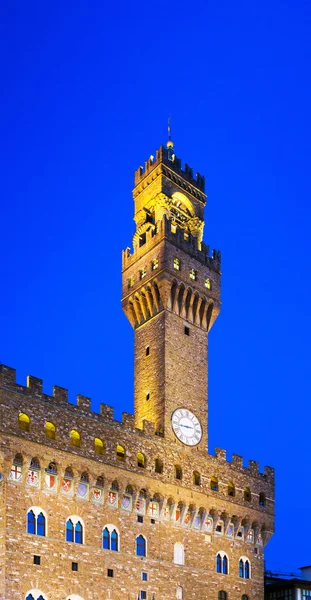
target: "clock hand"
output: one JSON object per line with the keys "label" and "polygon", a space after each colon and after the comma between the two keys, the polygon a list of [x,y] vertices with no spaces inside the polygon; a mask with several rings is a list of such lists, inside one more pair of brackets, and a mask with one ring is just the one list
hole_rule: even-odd
{"label": "clock hand", "polygon": [[180,427],[188,428],[189,429],[193,429],[194,427],[193,426],[189,426],[182,424],[180,424]]}

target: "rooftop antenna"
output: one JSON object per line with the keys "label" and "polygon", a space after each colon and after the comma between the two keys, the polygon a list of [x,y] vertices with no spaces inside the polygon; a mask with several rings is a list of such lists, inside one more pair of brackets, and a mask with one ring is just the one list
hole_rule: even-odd
{"label": "rooftop antenna", "polygon": [[170,161],[174,161],[175,157],[174,150],[174,144],[171,137],[171,117],[169,117],[168,120],[168,140],[166,145],[168,150],[168,158]]}

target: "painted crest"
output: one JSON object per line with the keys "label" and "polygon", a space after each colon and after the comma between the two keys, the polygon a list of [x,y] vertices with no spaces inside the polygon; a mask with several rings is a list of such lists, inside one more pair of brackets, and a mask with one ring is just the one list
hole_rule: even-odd
{"label": "painted crest", "polygon": [[234,527],[232,523],[230,523],[227,529],[226,536],[229,537],[233,537],[234,535]]}
{"label": "painted crest", "polygon": [[15,481],[20,481],[22,477],[22,467],[19,465],[12,465],[11,470],[9,475],[9,479]]}
{"label": "painted crest", "polygon": [[213,528],[213,519],[211,517],[207,516],[204,523],[204,530],[208,532],[212,532]]}
{"label": "painted crest", "polygon": [[27,485],[32,486],[38,488],[40,483],[40,472],[32,470],[28,470],[28,473],[26,483]]}
{"label": "painted crest", "polygon": [[259,533],[256,540],[256,544],[261,546],[263,545],[263,541],[261,533]]}
{"label": "painted crest", "polygon": [[118,493],[114,491],[109,491],[107,497],[107,505],[111,507],[116,508],[118,505]]}
{"label": "painted crest", "polygon": [[88,495],[88,484],[81,482],[78,484],[77,495],[78,497],[82,499],[87,499]]}
{"label": "painted crest", "polygon": [[103,488],[95,487],[93,488],[92,497],[92,501],[96,503],[101,504],[103,503]]}
{"label": "painted crest", "polygon": [[189,527],[191,522],[191,512],[189,511],[187,511],[184,519],[183,524],[184,526]]}
{"label": "painted crest", "polygon": [[165,506],[163,510],[162,517],[163,515],[163,519],[167,521],[170,520],[170,508],[169,506]]}
{"label": "painted crest", "polygon": [[47,474],[45,475],[44,484],[44,489],[46,489],[50,491],[52,491],[56,489],[56,485],[57,477],[53,474]]}
{"label": "painted crest", "polygon": [[181,512],[180,508],[177,508],[175,511],[175,523],[180,523],[181,516]]}
{"label": "painted crest", "polygon": [[196,529],[200,529],[201,527],[202,516],[199,514],[197,514],[195,518],[193,523],[193,527]]}
{"label": "painted crest", "polygon": [[132,507],[132,496],[129,494],[123,494],[121,502],[121,507],[123,510],[130,511]]}
{"label": "painted crest", "polygon": [[61,492],[67,495],[72,495],[73,489],[73,481],[72,479],[64,478],[62,481],[61,488]]}
{"label": "painted crest", "polygon": [[135,505],[135,513],[140,515],[144,515],[145,514],[146,502],[144,498],[138,498]]}
{"label": "painted crest", "polygon": [[148,516],[152,518],[157,518],[159,515],[159,503],[154,501],[152,501],[149,503],[148,510]]}
{"label": "painted crest", "polygon": [[250,529],[247,534],[246,542],[247,541],[249,543],[254,543],[254,531],[251,529]]}

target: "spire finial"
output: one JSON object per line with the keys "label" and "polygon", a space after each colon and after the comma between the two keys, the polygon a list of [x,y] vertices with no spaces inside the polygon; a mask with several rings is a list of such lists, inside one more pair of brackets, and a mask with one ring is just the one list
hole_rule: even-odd
{"label": "spire finial", "polygon": [[174,144],[171,137],[171,118],[169,115],[168,120],[168,140],[166,145],[168,149],[172,149],[174,146]]}
{"label": "spire finial", "polygon": [[173,162],[175,159],[174,148],[174,144],[171,137],[171,118],[169,115],[168,122],[168,140],[166,145],[168,152],[168,159]]}

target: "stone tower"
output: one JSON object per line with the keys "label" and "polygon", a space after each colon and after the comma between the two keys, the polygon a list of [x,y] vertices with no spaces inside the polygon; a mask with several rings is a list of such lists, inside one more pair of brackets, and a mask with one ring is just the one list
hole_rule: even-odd
{"label": "stone tower", "polygon": [[123,252],[123,308],[135,331],[135,372],[134,391],[135,427],[142,428],[144,419],[153,422],[158,433],[205,451],[207,447],[208,333],[220,310],[220,253],[214,250],[210,256],[208,247],[202,241],[206,200],[204,177],[197,174],[195,179],[187,163],[182,170],[181,162],[174,154],[173,143],[169,141],[166,148],[162,146],[157,150],[155,159],[151,156],[135,173],[134,201],[136,230],[133,237],[133,255],[128,249]]}
{"label": "stone tower", "polygon": [[41,378],[28,375],[26,386],[16,381],[15,369],[0,363],[0,600],[198,600],[264,600],[264,549],[274,530],[274,470],[267,466],[261,473],[257,461],[249,460],[247,467],[236,453],[227,461],[225,450],[216,447],[214,455],[207,452],[207,334],[219,312],[220,254],[214,250],[211,257],[202,240],[205,202],[204,179],[198,174],[195,179],[187,164],[183,170],[170,141],[135,174],[135,230],[132,255],[128,249],[123,253],[123,308],[135,330],[135,415],[123,413],[121,422],[114,419],[112,407],[102,402],[99,413],[93,412],[90,398],[78,394],[76,404],[68,403],[68,390],[55,385],[51,394],[45,393]]}

